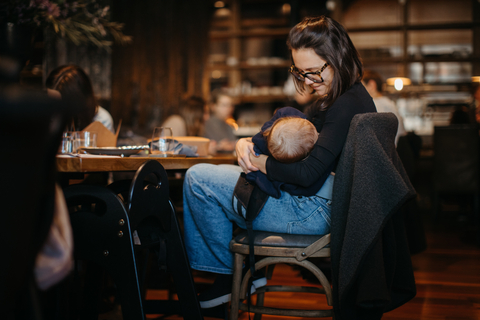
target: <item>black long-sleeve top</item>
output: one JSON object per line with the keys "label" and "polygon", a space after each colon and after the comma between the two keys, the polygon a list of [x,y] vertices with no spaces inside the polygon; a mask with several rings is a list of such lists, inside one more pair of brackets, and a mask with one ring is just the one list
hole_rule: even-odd
{"label": "black long-sleeve top", "polygon": [[312,151],[308,157],[301,161],[289,164],[282,163],[276,160],[272,157],[268,157],[266,165],[267,175],[269,179],[298,185],[302,187],[308,187],[315,183],[316,184],[323,185],[329,174],[338,162],[339,156],[345,143],[351,121],[354,115],[361,113],[376,112],[376,108],[374,104],[373,100],[361,83],[357,83],[353,85],[332,104],[324,114],[324,121],[317,121],[313,119],[309,119],[314,123],[319,133],[319,137]]}

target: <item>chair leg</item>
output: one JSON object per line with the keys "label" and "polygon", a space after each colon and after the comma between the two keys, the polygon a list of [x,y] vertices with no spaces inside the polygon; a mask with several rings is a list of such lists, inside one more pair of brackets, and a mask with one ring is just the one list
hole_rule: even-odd
{"label": "chair leg", "polygon": [[240,288],[242,280],[242,270],[243,262],[245,257],[239,253],[235,253],[234,258],[234,270],[232,286],[231,304],[230,315],[230,320],[237,320],[238,318],[239,307],[240,295]]}
{"label": "chair leg", "polygon": [[171,272],[174,283],[177,290],[178,297],[182,307],[183,315],[184,319],[203,319],[195,288],[195,284],[193,278],[184,245],[183,240],[173,207],[172,205],[171,216],[171,227],[170,231],[166,233],[166,238],[169,244],[167,252],[167,262],[168,268]]}
{"label": "chair leg", "polygon": [[[264,296],[265,296],[264,292],[262,292],[257,294],[256,306],[264,306]],[[261,320],[262,316],[262,314],[260,313],[256,313],[254,317],[254,320]]]}
{"label": "chair leg", "polygon": [[477,246],[480,246],[480,197],[477,193],[476,195],[475,193],[474,198],[473,217],[474,223],[476,227],[476,242]]}
{"label": "chair leg", "polygon": [[438,222],[439,218],[440,204],[440,198],[438,192],[434,191],[433,194],[432,213],[433,220],[434,222]]}

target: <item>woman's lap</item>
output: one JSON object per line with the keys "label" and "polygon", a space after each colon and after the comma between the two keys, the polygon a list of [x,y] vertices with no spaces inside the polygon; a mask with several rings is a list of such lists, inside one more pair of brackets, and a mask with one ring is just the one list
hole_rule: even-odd
{"label": "woman's lap", "polygon": [[[244,220],[235,212],[232,197],[234,188],[241,171],[239,166],[199,164],[189,169],[184,182],[184,216],[186,245],[192,267],[195,269],[220,273],[231,273],[233,259],[228,247],[232,233],[233,221],[240,227],[245,228]],[[292,196],[287,193],[282,193],[281,199],[277,199],[270,197],[253,223],[253,229],[258,230],[282,233],[305,234],[323,234],[329,232],[330,216],[330,201],[315,196],[311,197],[302,197]]]}

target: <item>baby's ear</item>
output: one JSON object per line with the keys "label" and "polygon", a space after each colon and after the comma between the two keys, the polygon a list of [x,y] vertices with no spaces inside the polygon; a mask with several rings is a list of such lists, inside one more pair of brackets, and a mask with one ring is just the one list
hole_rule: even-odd
{"label": "baby's ear", "polygon": [[263,132],[263,135],[264,137],[268,137],[269,136],[273,126],[272,126],[268,128]]}

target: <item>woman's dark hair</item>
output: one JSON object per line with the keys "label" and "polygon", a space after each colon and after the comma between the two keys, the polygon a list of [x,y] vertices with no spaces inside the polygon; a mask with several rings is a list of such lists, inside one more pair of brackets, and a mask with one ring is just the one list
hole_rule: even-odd
{"label": "woman's dark hair", "polygon": [[51,71],[45,82],[47,88],[59,91],[62,97],[62,100],[72,109],[73,113],[78,115],[73,120],[74,130],[81,130],[91,123],[96,113],[96,109],[97,105],[92,85],[90,79],[83,69],[75,65],[63,65],[65,66],[60,66]]}
{"label": "woman's dark hair", "polygon": [[[290,51],[302,49],[313,49],[315,53],[327,62],[334,72],[333,79],[327,96],[320,101],[320,110],[325,110],[332,105],[334,101],[348,89],[353,84],[361,81],[363,74],[363,66],[359,55],[350,38],[342,25],[329,17],[323,16],[318,17],[307,17],[291,29],[288,37],[287,44]],[[295,79],[295,84],[298,91],[305,92],[305,83]],[[316,112],[312,110],[309,112]]]}
{"label": "woman's dark hair", "polygon": [[203,134],[204,116],[206,109],[206,103],[204,99],[200,97],[196,96],[191,96],[183,102],[180,110],[180,114],[185,121],[188,136],[200,136]]}

